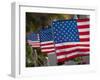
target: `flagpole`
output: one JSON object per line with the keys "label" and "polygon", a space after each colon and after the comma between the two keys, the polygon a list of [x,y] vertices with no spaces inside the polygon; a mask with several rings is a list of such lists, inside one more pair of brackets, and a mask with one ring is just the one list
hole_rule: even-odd
{"label": "flagpole", "polygon": [[[54,38],[54,36],[53,32],[54,34],[53,27],[52,25],[52,33],[54,46],[55,52],[54,50],[54,54],[55,60],[54,58],[55,61],[54,66],[56,66],[58,62],[57,59],[56,50]],[[54,21],[56,21],[55,19]]]}

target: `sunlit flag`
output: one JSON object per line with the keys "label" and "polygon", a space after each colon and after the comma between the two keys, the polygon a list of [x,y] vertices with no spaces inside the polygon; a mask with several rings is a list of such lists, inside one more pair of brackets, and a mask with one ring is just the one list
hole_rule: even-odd
{"label": "sunlit flag", "polygon": [[58,62],[60,62],[74,58],[80,56],[84,56],[89,55],[89,25],[90,27],[89,23],[89,19],[72,19],[70,20],[63,20],[53,21],[52,25],[53,29],[53,37],[55,45],[55,50],[57,57]]}

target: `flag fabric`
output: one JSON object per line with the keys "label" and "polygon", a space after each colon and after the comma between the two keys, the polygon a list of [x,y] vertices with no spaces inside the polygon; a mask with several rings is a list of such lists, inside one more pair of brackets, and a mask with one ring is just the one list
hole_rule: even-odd
{"label": "flag fabric", "polygon": [[40,36],[39,34],[40,38],[40,43],[41,45],[40,44],[41,52],[47,53],[48,54],[56,52],[55,51],[54,45],[53,36],[52,28],[46,28],[48,29],[44,29],[40,31]]}
{"label": "flag fabric", "polygon": [[73,19],[69,20],[61,20],[55,21],[52,23],[53,31],[54,40],[55,46],[55,50],[57,57],[58,62],[60,62],[74,58],[78,56],[82,56],[89,55],[89,19]]}
{"label": "flag fabric", "polygon": [[31,34],[27,35],[26,39],[27,39],[28,44],[35,48],[36,47],[40,47],[40,45],[39,34],[35,33],[29,33]]}

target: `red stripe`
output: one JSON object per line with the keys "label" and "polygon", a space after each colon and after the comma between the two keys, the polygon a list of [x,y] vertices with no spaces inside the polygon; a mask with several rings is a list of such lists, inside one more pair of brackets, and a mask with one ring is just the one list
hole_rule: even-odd
{"label": "red stripe", "polygon": [[89,48],[84,48],[86,49],[82,48],[84,49],[77,49],[69,51],[65,51],[57,53],[57,56],[68,54],[76,52],[89,52],[90,51]]}
{"label": "red stripe", "polygon": [[56,46],[56,51],[58,49],[62,49],[66,48],[64,45],[62,46]]}
{"label": "red stripe", "polygon": [[74,47],[80,46],[89,47],[89,44],[74,44],[72,45],[71,43],[71,45],[59,46],[58,46],[55,48],[59,50],[60,49],[62,49]]}
{"label": "red stripe", "polygon": [[85,49],[87,48],[83,49],[78,49],[79,52],[89,52],[91,50],[89,48]]}
{"label": "red stripe", "polygon": [[76,50],[66,51],[57,53],[57,56],[68,54],[75,52],[79,51],[77,50],[79,49],[74,49]]}
{"label": "red stripe", "polygon": [[85,42],[89,41],[89,38],[82,38],[81,37],[80,42]]}
{"label": "red stripe", "polygon": [[71,56],[65,59],[68,60],[81,56],[89,56],[89,54],[78,54]]}
{"label": "red stripe", "polygon": [[82,56],[89,56],[89,54],[76,54],[78,55],[71,56],[67,58],[58,59],[58,62],[63,62],[77,57]]}
{"label": "red stripe", "polygon": [[87,44],[77,44],[77,46],[81,46],[88,47],[91,45]]}
{"label": "red stripe", "polygon": [[85,19],[77,19],[77,22],[85,22],[90,20],[87,18]]}
{"label": "red stripe", "polygon": [[[41,51],[47,53],[51,53],[55,51],[56,50],[48,51],[42,51],[42,50],[49,49],[53,49],[55,47],[45,47],[43,48],[41,47]],[[53,42],[49,43],[41,44],[41,46],[44,46],[54,45],[54,43]]]}
{"label": "red stripe", "polygon": [[61,58],[63,59],[58,59],[58,62],[63,62],[67,59],[65,58]]}
{"label": "red stripe", "polygon": [[46,47],[44,48],[40,48],[43,49],[53,49],[55,47]]}
{"label": "red stripe", "polygon": [[85,31],[87,32],[79,32],[79,35],[89,35],[89,31]]}
{"label": "red stripe", "polygon": [[89,25],[80,25],[82,26],[78,26],[78,30],[79,29],[89,28]]}

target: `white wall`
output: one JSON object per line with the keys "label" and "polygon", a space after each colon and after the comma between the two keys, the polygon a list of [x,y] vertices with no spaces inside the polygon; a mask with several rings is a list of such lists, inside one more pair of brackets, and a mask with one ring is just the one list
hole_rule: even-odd
{"label": "white wall", "polygon": [[[98,61],[97,73],[92,73],[92,72],[87,74],[83,73],[85,74],[73,74],[65,75],[67,74],[60,76],[55,76],[49,77],[51,76],[39,77],[35,77],[35,76],[31,78],[22,78],[17,80],[49,80],[53,79],[60,80],[99,80],[100,78],[99,76],[100,72],[100,68],[99,70],[100,64],[100,57],[99,59],[100,55],[99,51],[100,45],[99,47],[100,41],[100,30],[99,32],[100,26],[99,28],[100,24],[99,22],[100,20],[100,15],[99,17],[100,9],[99,0],[27,0],[25,1],[31,2],[35,3],[32,5],[36,4],[49,5],[53,5],[51,6],[56,5],[65,6],[67,5],[80,6],[84,5],[82,6],[93,6],[97,8],[98,9],[97,14],[96,21],[97,19],[97,27],[96,25],[97,30],[96,33],[97,33],[95,45],[96,52],[98,56],[99,57],[95,57],[99,60]],[[0,38],[1,36],[0,41],[0,80],[14,80],[14,78],[10,77],[10,73],[11,61],[10,63],[11,59],[11,2],[16,1],[14,0],[1,0],[0,5]],[[15,0],[18,1],[24,1],[26,0]]]}

